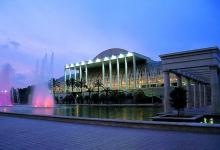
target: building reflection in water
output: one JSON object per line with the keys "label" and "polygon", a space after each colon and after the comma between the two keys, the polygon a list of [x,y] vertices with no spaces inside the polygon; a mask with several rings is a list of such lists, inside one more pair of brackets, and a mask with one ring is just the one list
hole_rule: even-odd
{"label": "building reflection in water", "polygon": [[93,106],[83,105],[73,105],[75,106],[70,106],[60,107],[56,108],[54,113],[55,115],[68,116],[80,117],[97,118],[117,119],[128,120],[150,120],[150,117],[154,116],[157,113],[162,111],[162,108],[160,107],[145,107],[147,106],[142,107],[124,106]]}

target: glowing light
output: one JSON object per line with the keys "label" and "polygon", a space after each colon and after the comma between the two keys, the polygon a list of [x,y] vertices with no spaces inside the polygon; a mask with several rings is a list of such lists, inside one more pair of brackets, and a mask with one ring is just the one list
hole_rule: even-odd
{"label": "glowing light", "polygon": [[67,63],[65,67],[67,70],[69,67],[69,65]]}
{"label": "glowing light", "polygon": [[75,66],[79,66],[81,64],[77,63],[76,62]]}
{"label": "glowing light", "polygon": [[116,59],[117,58],[114,54],[113,56],[112,54],[111,59]]}
{"label": "glowing light", "polygon": [[117,57],[119,58],[123,58],[124,56],[125,55],[121,54]]}
{"label": "glowing light", "polygon": [[108,57],[104,57],[104,61],[108,61],[110,59]]}
{"label": "glowing light", "polygon": [[127,54],[128,58],[129,56],[133,56],[133,53],[129,52]]}
{"label": "glowing light", "polygon": [[82,60],[81,65],[85,65],[85,62],[83,61]]}
{"label": "glowing light", "polygon": [[71,64],[70,67],[74,67],[74,64]]}
{"label": "glowing light", "polygon": [[89,60],[88,63],[89,64],[93,63],[93,61],[91,60]]}
{"label": "glowing light", "polygon": [[97,57],[96,62],[100,62],[102,61],[98,58]]}

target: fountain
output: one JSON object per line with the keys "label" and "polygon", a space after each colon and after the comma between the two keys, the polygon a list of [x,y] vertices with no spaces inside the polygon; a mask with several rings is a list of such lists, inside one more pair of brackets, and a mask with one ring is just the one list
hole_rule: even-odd
{"label": "fountain", "polygon": [[52,53],[50,61],[50,63],[48,63],[47,57],[47,53],[45,56],[42,60],[40,66],[38,64],[36,68],[35,79],[36,84],[34,87],[31,100],[31,103],[33,107],[54,107],[54,100],[50,90],[49,91],[49,87],[48,83],[49,81],[52,77],[53,56],[53,53]]}
{"label": "fountain", "polygon": [[0,106],[12,106],[11,94],[10,90],[11,92],[11,82],[14,72],[11,66],[12,65],[6,64],[4,65],[3,65],[0,71]]}

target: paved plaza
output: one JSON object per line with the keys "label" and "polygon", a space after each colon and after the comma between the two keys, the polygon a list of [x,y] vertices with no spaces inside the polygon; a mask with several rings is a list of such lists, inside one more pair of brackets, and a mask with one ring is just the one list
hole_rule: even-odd
{"label": "paved plaza", "polygon": [[0,150],[42,150],[46,149],[50,150],[54,150],[58,149],[63,150],[85,150],[89,149],[93,150],[109,150],[107,149],[116,150],[143,150],[141,149],[150,150],[198,150],[220,150],[220,135],[214,134],[191,133],[189,132],[164,131],[154,130],[123,128],[104,126],[89,125],[68,123],[48,121],[36,120],[19,118],[7,117],[0,116]]}

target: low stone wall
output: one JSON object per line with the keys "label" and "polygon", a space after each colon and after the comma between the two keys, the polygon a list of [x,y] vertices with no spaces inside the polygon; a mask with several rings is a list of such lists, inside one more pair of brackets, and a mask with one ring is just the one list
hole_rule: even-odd
{"label": "low stone wall", "polygon": [[145,129],[164,130],[172,130],[176,131],[193,132],[208,133],[212,133],[219,134],[220,132],[220,125],[218,124],[208,124],[192,123],[174,122],[144,121],[135,121],[111,119],[105,119],[85,118],[76,117],[60,116],[48,116],[40,115],[24,114],[4,112],[0,112],[0,115],[4,116],[15,117],[33,119],[62,122],[72,123],[89,124],[94,125],[98,125],[113,126],[118,127],[139,128]]}

